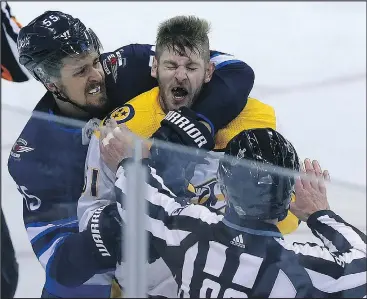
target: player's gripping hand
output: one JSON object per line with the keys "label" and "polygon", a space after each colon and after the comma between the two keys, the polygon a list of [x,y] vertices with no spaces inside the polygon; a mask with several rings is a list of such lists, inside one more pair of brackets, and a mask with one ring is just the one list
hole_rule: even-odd
{"label": "player's gripping hand", "polygon": [[309,216],[318,211],[330,209],[326,193],[325,181],[330,181],[330,177],[327,170],[322,171],[318,161],[314,160],[312,162],[308,159],[305,159],[304,166],[301,162],[301,169],[302,177],[297,179],[295,185],[296,200],[290,204],[290,210],[296,217],[302,221],[307,222]]}
{"label": "player's gripping hand", "polygon": [[118,263],[121,263],[122,235],[122,220],[118,211],[117,204],[115,203],[101,207],[95,210],[88,224],[87,230],[90,234],[92,242],[91,246],[95,256],[100,265],[109,265],[114,266]]}
{"label": "player's gripping hand", "polygon": [[[204,154],[201,149],[208,151],[214,148],[214,139],[210,131],[195,112],[183,106],[179,109],[170,111],[162,121],[161,126],[152,136],[155,140],[150,150],[151,156],[151,165],[157,170],[157,174],[162,177],[167,187],[178,196],[187,197],[195,196],[188,189],[189,183],[194,174],[196,164],[207,164]],[[156,139],[190,147],[190,150],[182,150],[172,147],[162,146]]]}
{"label": "player's gripping hand", "polygon": [[186,107],[182,107],[177,110],[170,111],[161,122],[161,127],[153,134],[152,138],[188,146],[201,149],[212,150],[214,147],[214,138],[208,127],[203,122],[204,120],[193,111]]}
{"label": "player's gripping hand", "polygon": [[119,164],[123,159],[131,157],[134,151],[135,143],[136,139],[141,141],[140,147],[141,146],[143,158],[149,157],[149,152],[150,142],[143,140],[129,130],[126,125],[122,124],[118,126],[115,120],[111,119],[104,127],[100,128],[101,136],[99,144],[100,148],[101,157],[104,162],[112,172],[116,172]]}

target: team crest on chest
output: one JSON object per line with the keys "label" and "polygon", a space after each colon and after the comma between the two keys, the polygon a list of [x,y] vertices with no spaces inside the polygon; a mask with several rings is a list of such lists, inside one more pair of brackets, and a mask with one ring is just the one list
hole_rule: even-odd
{"label": "team crest on chest", "polygon": [[135,113],[134,107],[129,104],[125,104],[124,106],[118,108],[113,111],[107,116],[103,122],[103,125],[105,125],[108,119],[112,118],[118,123],[116,124],[121,124],[126,122],[130,120],[134,117]]}

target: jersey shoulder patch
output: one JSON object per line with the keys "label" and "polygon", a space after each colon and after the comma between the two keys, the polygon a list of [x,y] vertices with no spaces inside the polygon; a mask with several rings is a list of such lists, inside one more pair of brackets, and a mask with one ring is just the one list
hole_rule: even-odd
{"label": "jersey shoulder patch", "polygon": [[[122,106],[115,109],[106,116],[100,123],[99,127],[105,126],[108,120],[112,118],[116,121],[118,125],[119,125],[126,122],[130,120],[134,117],[135,113],[134,107],[130,104],[126,103],[126,104]],[[94,134],[99,140],[100,134],[99,130],[95,130]]]}
{"label": "jersey shoulder patch", "polygon": [[118,125],[126,122],[130,120],[134,117],[135,113],[134,107],[131,104],[127,103],[126,104],[122,106],[117,108],[108,114],[108,116],[103,120],[101,124],[102,126],[106,124],[107,120],[112,118],[116,121]]}
{"label": "jersey shoulder patch", "polygon": [[[106,124],[107,120],[112,118],[116,120],[117,124],[125,124],[133,132],[141,137],[146,138],[150,137],[159,127],[161,121],[165,115],[160,106],[158,98],[159,94],[159,89],[156,87],[137,96],[122,106],[117,108],[107,115],[105,119],[101,121],[100,126],[104,126]],[[95,135],[99,138],[99,131],[95,131]]]}

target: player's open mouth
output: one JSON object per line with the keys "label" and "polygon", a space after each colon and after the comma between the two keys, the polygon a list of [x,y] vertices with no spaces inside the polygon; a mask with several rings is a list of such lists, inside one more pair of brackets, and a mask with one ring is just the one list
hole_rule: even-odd
{"label": "player's open mouth", "polygon": [[173,95],[174,98],[178,100],[185,98],[188,94],[188,92],[185,88],[179,87],[175,87],[171,89],[171,91]]}
{"label": "player's open mouth", "polygon": [[94,88],[88,91],[88,94],[93,95],[94,95],[100,92],[101,88],[99,85]]}

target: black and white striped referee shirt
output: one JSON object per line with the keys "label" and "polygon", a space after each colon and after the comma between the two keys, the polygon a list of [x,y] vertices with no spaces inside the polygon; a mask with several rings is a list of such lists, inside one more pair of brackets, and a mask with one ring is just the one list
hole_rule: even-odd
{"label": "black and white striped referee shirt", "polygon": [[[250,297],[364,297],[366,293],[366,235],[346,222],[332,211],[320,211],[310,216],[307,223],[314,235],[322,241],[324,246],[311,243],[289,243],[285,241],[275,225],[264,223],[235,223],[227,221],[226,217],[211,212],[204,206],[190,204],[183,206],[175,200],[175,196],[165,187],[162,180],[153,168],[148,169],[149,182],[146,186],[146,199],[148,203],[149,219],[147,229],[151,238],[151,242],[171,270],[179,286],[178,295],[183,298],[190,297],[200,298],[225,297],[245,298]],[[117,173],[116,187],[124,193],[128,187],[123,167],[120,167]],[[120,215],[125,218],[125,210]]]}
{"label": "black and white striped referee shirt", "polygon": [[17,40],[19,32],[21,26],[13,15],[12,15],[10,7],[6,1],[1,1],[1,74],[3,78],[9,81],[18,82],[24,82],[29,80],[30,76],[28,72],[24,66],[20,65],[18,61],[19,57],[17,46]]}

